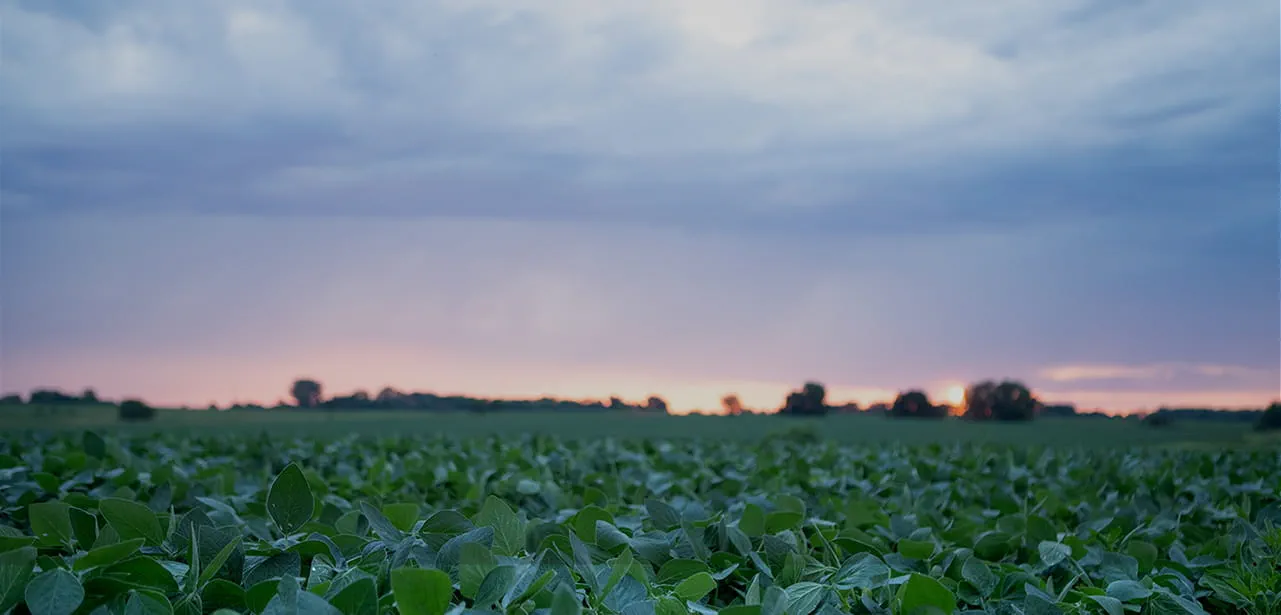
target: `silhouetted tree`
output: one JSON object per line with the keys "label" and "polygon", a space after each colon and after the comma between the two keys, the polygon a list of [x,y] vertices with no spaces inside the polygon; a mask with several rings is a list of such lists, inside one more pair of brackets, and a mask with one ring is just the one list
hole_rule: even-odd
{"label": "silhouetted tree", "polygon": [[668,413],[668,406],[665,400],[657,396],[650,396],[647,400],[646,404],[644,408],[646,411],[660,413]]}
{"label": "silhouetted tree", "polygon": [[1170,408],[1161,408],[1157,411],[1168,414],[1178,422],[1193,421],[1203,421],[1241,423],[1257,423],[1265,411],[1260,409],[1226,409]]}
{"label": "silhouetted tree", "polygon": [[379,408],[407,408],[413,406],[412,400],[405,394],[391,387],[384,387],[374,398],[372,405]]}
{"label": "silhouetted tree", "polygon": [[933,405],[923,391],[917,390],[912,390],[898,394],[889,411],[890,416],[898,418],[944,418],[947,414],[946,407]]}
{"label": "silhouetted tree", "polygon": [[358,390],[349,395],[332,397],[320,403],[320,406],[332,409],[339,409],[360,410],[373,408],[375,404],[371,399],[368,393],[362,390]]}
{"label": "silhouetted tree", "polygon": [[81,400],[86,403],[95,404],[99,403],[99,399],[95,391],[91,388],[86,388],[83,392],[81,396]]}
{"label": "silhouetted tree", "polygon": [[983,381],[971,385],[966,389],[964,418],[976,420],[987,420],[993,417],[992,407],[993,399],[997,385],[992,381]]}
{"label": "silhouetted tree", "polygon": [[322,398],[322,387],[320,383],[314,380],[308,379],[299,379],[294,382],[291,388],[291,395],[296,401],[298,407],[303,408],[315,408],[319,406]]}
{"label": "silhouetted tree", "polygon": [[725,415],[732,416],[742,415],[743,411],[743,408],[740,400],[737,395],[731,394],[722,398],[721,402]]}
{"label": "silhouetted tree", "polygon": [[964,415],[966,419],[981,420],[1023,421],[1035,418],[1039,403],[1028,387],[1019,381],[1005,380],[998,384],[990,380],[973,384],[967,389],[965,399],[966,409]]}
{"label": "silhouetted tree", "polygon": [[1040,413],[1045,416],[1066,417],[1074,417],[1078,415],[1075,406],[1070,404],[1053,404],[1041,406]]}
{"label": "silhouetted tree", "polygon": [[1174,417],[1169,413],[1162,411],[1158,411],[1143,417],[1142,422],[1145,426],[1152,427],[1167,427],[1174,424]]}
{"label": "silhouetted tree", "polygon": [[69,395],[57,390],[51,389],[39,389],[32,392],[29,399],[29,403],[36,405],[51,404],[55,405],[80,403],[80,398],[73,395]]}
{"label": "silhouetted tree", "polygon": [[1030,389],[1020,382],[1014,381],[1005,381],[997,386],[993,394],[991,407],[993,418],[1004,421],[1023,421],[1035,419],[1037,402]]}
{"label": "silhouetted tree", "polygon": [[0,404],[9,405],[15,405],[23,403],[23,397],[19,394],[7,394],[0,398]]}
{"label": "silhouetted tree", "polygon": [[1281,401],[1272,404],[1263,412],[1256,424],[1255,428],[1260,431],[1281,430]]}
{"label": "silhouetted tree", "polygon": [[118,416],[121,421],[145,421],[152,420],[156,415],[155,409],[151,407],[139,400],[133,399],[129,399],[121,402],[118,408]]}
{"label": "silhouetted tree", "polygon": [[825,386],[815,382],[807,382],[800,391],[791,392],[786,399],[783,408],[779,410],[779,414],[794,416],[821,416],[827,413],[828,408],[825,404]]}

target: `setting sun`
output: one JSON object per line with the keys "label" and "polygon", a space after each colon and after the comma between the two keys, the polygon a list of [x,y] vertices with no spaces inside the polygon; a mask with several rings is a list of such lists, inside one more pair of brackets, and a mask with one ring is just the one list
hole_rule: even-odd
{"label": "setting sun", "polygon": [[963,405],[965,400],[965,386],[960,384],[955,384],[947,386],[942,396],[942,401],[954,407],[959,407]]}

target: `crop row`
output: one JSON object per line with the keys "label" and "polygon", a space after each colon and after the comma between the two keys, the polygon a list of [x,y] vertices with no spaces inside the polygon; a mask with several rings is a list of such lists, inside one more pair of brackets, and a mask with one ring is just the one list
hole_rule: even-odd
{"label": "crop row", "polygon": [[333,615],[504,613],[512,615],[678,615],[836,615],[842,613],[1281,613],[1281,461],[1276,452],[1084,451],[967,445],[851,447],[781,440],[751,444],[654,440],[576,442],[547,437],[455,441],[439,438],[280,439],[267,436],[180,437],[176,435],[107,437],[87,433],[6,438],[0,455],[0,612],[64,615],[324,614]]}

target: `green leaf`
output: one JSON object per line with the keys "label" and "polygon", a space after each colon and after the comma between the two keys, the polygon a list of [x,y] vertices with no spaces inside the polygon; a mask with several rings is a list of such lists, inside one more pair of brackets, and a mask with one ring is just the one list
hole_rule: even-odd
{"label": "green leaf", "polygon": [[488,608],[497,603],[511,588],[515,584],[516,572],[515,567],[510,565],[501,565],[492,569],[485,577],[480,585],[475,598],[474,605],[479,607]]}
{"label": "green leaf", "polygon": [[761,615],[784,615],[787,609],[788,603],[788,596],[784,590],[775,585],[771,585],[765,591],[762,599],[761,608]]}
{"label": "green leaf", "polygon": [[65,503],[57,501],[30,504],[28,508],[28,516],[32,532],[38,540],[39,544],[45,546],[70,545],[74,537],[73,530],[69,514],[70,507]]}
{"label": "green leaf", "polygon": [[391,524],[399,530],[403,532],[410,532],[418,520],[419,510],[419,506],[414,503],[395,503],[382,506],[382,512]]}
{"label": "green leaf", "polygon": [[1128,602],[1147,599],[1153,591],[1136,581],[1128,580],[1118,580],[1112,582],[1107,586],[1106,591],[1107,596],[1114,598],[1122,602]]}
{"label": "green leaf", "polygon": [[277,580],[285,577],[292,578],[300,576],[302,564],[300,555],[295,552],[283,552],[271,556],[261,561],[245,572],[243,580],[244,585],[251,587],[265,581]]}
{"label": "green leaf", "polygon": [[5,613],[23,599],[23,593],[29,582],[34,569],[37,553],[35,548],[29,547],[23,547],[0,553],[0,613]]}
{"label": "green leaf", "polygon": [[804,519],[804,513],[787,510],[782,510],[769,513],[766,517],[766,533],[774,534],[789,529],[793,529],[799,526]]}
{"label": "green leaf", "polygon": [[858,553],[847,559],[832,577],[831,581],[838,589],[873,589],[882,586],[889,577],[890,569],[879,557],[870,553]]}
{"label": "green leaf", "polygon": [[658,582],[666,584],[676,583],[699,573],[710,573],[711,569],[703,562],[697,560],[683,559],[671,559],[663,564],[657,574]]}
{"label": "green leaf", "polygon": [[360,502],[360,508],[361,512],[369,522],[370,529],[385,543],[389,545],[399,544],[405,537],[405,533],[398,528],[379,510],[366,502]]}
{"label": "green leaf", "polygon": [[76,560],[73,565],[73,570],[78,571],[88,570],[97,567],[110,565],[131,556],[139,550],[146,541],[142,538],[135,538],[125,541],[96,548],[91,550]]}
{"label": "green leaf", "polygon": [[674,595],[684,600],[691,601],[696,601],[700,599],[716,589],[717,583],[708,572],[698,572],[678,584],[673,591]]}
{"label": "green leaf", "polygon": [[582,603],[570,585],[561,583],[554,591],[550,607],[550,615],[581,615],[582,611]]}
{"label": "green leaf", "polygon": [[978,591],[980,596],[986,598],[991,597],[999,583],[999,579],[984,562],[977,557],[970,557],[963,564],[961,573],[963,579],[972,585]]}
{"label": "green leaf", "polygon": [[602,588],[601,595],[608,598],[613,590],[623,578],[631,569],[634,562],[633,556],[630,549],[625,549],[616,560],[606,584]]}
{"label": "green leaf", "polygon": [[245,590],[239,585],[225,579],[213,579],[204,586],[200,594],[205,609],[212,609],[225,608],[243,612],[247,606]]}
{"label": "green leaf", "polygon": [[377,588],[372,578],[360,578],[341,589],[328,601],[345,615],[378,615],[379,606]]}
{"label": "green leaf", "polygon": [[1119,600],[1113,597],[1101,595],[1089,595],[1088,597],[1097,603],[1109,615],[1125,615],[1124,604]]}
{"label": "green leaf", "polygon": [[922,560],[927,560],[934,555],[935,547],[935,543],[927,540],[921,540],[903,539],[898,542],[898,552],[905,557]]}
{"label": "green leaf", "polygon": [[572,532],[569,537],[571,545],[571,551],[574,569],[585,579],[594,593],[600,593],[601,587],[598,582],[590,552],[585,543],[574,534]]}
{"label": "green leaf", "polygon": [[738,605],[720,609],[717,615],[761,615],[761,605]]}
{"label": "green leaf", "polygon": [[147,546],[159,546],[165,541],[166,533],[155,514],[147,507],[134,501],[117,498],[106,498],[99,503],[99,510],[123,540],[143,538]]}
{"label": "green leaf", "polygon": [[992,531],[981,534],[975,544],[974,549],[975,554],[987,561],[999,561],[1012,551],[1012,536],[1006,533],[997,531]]}
{"label": "green leaf", "polygon": [[766,531],[766,516],[763,510],[758,506],[750,503],[745,505],[742,515],[739,522],[739,527],[748,537],[755,538],[763,535]]}
{"label": "green leaf", "polygon": [[272,597],[263,611],[263,615],[340,615],[340,612],[323,598],[301,589],[296,578],[291,576],[281,577],[278,584],[276,595]]}
{"label": "green leaf", "polygon": [[198,583],[202,586],[214,578],[241,544],[242,538],[238,536],[231,541],[227,543],[201,571]]}
{"label": "green leaf", "polygon": [[1060,542],[1042,541],[1038,546],[1038,552],[1043,563],[1049,567],[1055,566],[1067,559],[1071,557],[1072,552],[1070,547]]}
{"label": "green leaf", "polygon": [[82,449],[84,453],[90,457],[97,459],[103,459],[106,455],[106,445],[102,438],[97,434],[91,431],[85,431],[82,437]]}
{"label": "green leaf", "polygon": [[452,600],[453,590],[449,576],[441,571],[416,568],[398,568],[391,571],[391,586],[397,608],[402,615],[443,615],[447,611]]}
{"label": "green leaf", "polygon": [[650,498],[645,500],[645,507],[651,521],[657,529],[665,531],[670,530],[681,524],[681,517],[678,511],[671,506],[659,500]]}
{"label": "green leaf", "polygon": [[279,585],[279,578],[265,581],[259,582],[251,586],[245,591],[245,602],[250,611],[256,613],[263,613],[271,601],[275,598],[278,593]]}
{"label": "green leaf", "polygon": [[16,536],[0,535],[0,553],[18,549],[36,544],[36,538],[33,536],[24,536],[20,535]]}
{"label": "green leaf", "polygon": [[511,605],[528,599],[543,589],[555,576],[555,571],[549,570],[539,573],[542,560],[542,553],[531,562],[519,567],[519,572],[516,580],[512,587],[502,599],[501,606],[504,610]]}
{"label": "green leaf", "polygon": [[615,520],[608,512],[596,506],[587,506],[576,513],[571,520],[572,527],[582,540],[588,543],[595,544],[597,540],[596,535],[596,524],[599,520],[610,524]]}
{"label": "green leaf", "polygon": [[683,519],[681,522],[682,532],[687,542],[691,547],[696,559],[704,561],[710,559],[711,553],[704,540],[704,533],[702,529],[696,526],[689,520]]}
{"label": "green leaf", "polygon": [[173,615],[174,610],[168,599],[162,594],[145,591],[131,591],[127,600],[125,607],[124,615]]}
{"label": "green leaf", "polygon": [[43,572],[31,579],[25,590],[25,602],[32,615],[71,615],[82,602],[86,593],[79,580],[70,572],[60,569],[55,569]]}
{"label": "green leaf", "polygon": [[[1157,612],[1174,614],[1175,613],[1183,613],[1189,615],[1208,615],[1198,602],[1170,593],[1166,589],[1153,596],[1150,606]],[[1275,600],[1273,604],[1279,604]]]}
{"label": "green leaf", "polygon": [[461,545],[458,572],[460,587],[460,591],[465,598],[474,599],[486,575],[497,566],[497,562],[490,549],[481,543],[470,542]]}
{"label": "green leaf", "polygon": [[138,555],[101,569],[102,575],[114,577],[129,583],[137,588],[153,589],[167,595],[179,592],[179,587],[172,572],[157,560],[145,555]]}
{"label": "green leaf", "polygon": [[444,571],[452,576],[458,574],[458,568],[461,561],[462,549],[468,544],[480,544],[488,549],[492,545],[494,537],[494,530],[490,527],[480,527],[454,537],[445,542],[436,556],[435,567]]}
{"label": "green leaf", "polygon": [[[688,606],[688,603],[683,603],[674,597],[664,596],[658,600],[656,604],[653,604],[653,614],[647,613],[641,615],[689,615],[691,610]],[[620,615],[633,615],[630,611],[630,607]],[[645,601],[639,604],[652,604],[652,601]]]}
{"label": "green leaf", "polygon": [[490,495],[475,520],[476,526],[491,527],[494,531],[494,550],[499,555],[513,556],[519,554],[525,548],[525,524],[507,504],[503,499]]}
{"label": "green leaf", "polygon": [[[1023,605],[1024,615],[1064,615],[1063,611],[1056,603],[1053,598],[1046,595],[1043,592],[1035,593],[1029,590],[1025,597]],[[1025,585],[1025,587],[1033,587],[1030,585]]]}
{"label": "green leaf", "polygon": [[812,582],[798,582],[786,588],[787,602],[787,615],[810,615],[822,600],[827,588],[821,584]]}
{"label": "green leaf", "polygon": [[897,595],[900,613],[904,615],[932,615],[937,614],[950,615],[956,609],[956,599],[953,593],[936,579],[916,573],[912,573],[907,581],[900,586]]}
{"label": "green leaf", "polygon": [[1136,559],[1141,572],[1145,572],[1150,570],[1154,567],[1159,555],[1157,547],[1151,543],[1140,541],[1130,541],[1127,546],[1127,553]]}
{"label": "green leaf", "polygon": [[292,533],[311,520],[314,511],[315,501],[309,484],[302,470],[294,463],[290,463],[275,478],[270,486],[266,500],[266,506],[268,513],[279,529],[287,535]]}
{"label": "green leaf", "polygon": [[98,533],[97,519],[93,514],[79,508],[73,506],[68,509],[68,513],[72,528],[73,534],[78,545],[85,549],[88,549],[94,546]]}

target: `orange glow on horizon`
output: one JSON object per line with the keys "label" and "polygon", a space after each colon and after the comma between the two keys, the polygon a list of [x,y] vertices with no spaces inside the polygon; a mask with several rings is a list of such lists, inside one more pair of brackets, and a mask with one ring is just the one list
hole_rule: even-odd
{"label": "orange glow on horizon", "polygon": [[[373,395],[386,385],[401,391],[420,391],[501,399],[537,399],[542,397],[606,401],[614,395],[632,404],[642,404],[652,394],[667,400],[670,413],[723,413],[721,401],[728,393],[738,396],[746,412],[773,412],[781,406],[787,394],[803,384],[741,379],[721,379],[624,367],[506,363],[500,360],[461,359],[426,354],[419,350],[394,347],[352,346],[339,353],[324,347],[271,353],[269,349],[251,358],[241,356],[171,355],[115,353],[32,358],[14,366],[5,373],[6,392],[30,393],[31,389],[49,387],[77,393],[90,386],[102,397],[112,399],[138,397],[159,406],[204,408],[212,402],[223,408],[234,403],[270,403],[286,395],[291,382],[298,377],[314,377],[322,383],[327,398],[361,389]],[[1278,397],[1274,389],[1179,391],[1150,390],[1102,391],[1064,387],[1050,390],[1034,387],[1037,397],[1048,402],[1074,403],[1079,411],[1122,413],[1151,411],[1161,407],[1264,408]],[[854,402],[865,408],[873,403],[893,401],[897,389],[828,384],[827,399],[831,406]],[[964,404],[964,385],[956,378],[928,386],[932,398],[953,405]]]}
{"label": "orange glow on horizon", "polygon": [[955,409],[964,406],[966,391],[966,386],[963,384],[953,384],[948,386],[940,397],[940,401],[949,405]]}

